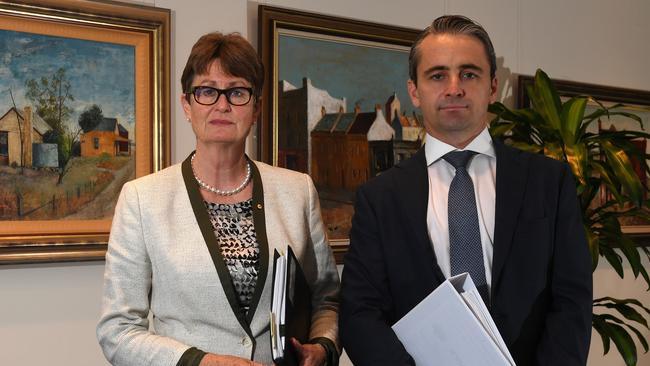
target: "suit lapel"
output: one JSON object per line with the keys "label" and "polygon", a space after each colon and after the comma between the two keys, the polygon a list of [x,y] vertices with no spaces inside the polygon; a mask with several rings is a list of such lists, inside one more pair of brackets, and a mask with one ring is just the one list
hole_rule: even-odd
{"label": "suit lapel", "polygon": [[501,142],[494,140],[494,146],[497,158],[496,177],[496,198],[493,259],[492,272],[492,296],[494,296],[494,290],[498,285],[502,271],[512,244],[514,231],[516,226],[525,191],[527,168],[524,160],[525,156],[519,151],[505,145]]}
{"label": "suit lapel", "polygon": [[395,186],[401,191],[400,196],[403,204],[402,211],[408,218],[415,240],[410,244],[414,246],[416,257],[422,259],[425,266],[432,270],[431,275],[437,279],[439,283],[443,282],[445,278],[437,263],[437,259],[428,234],[427,215],[429,196],[429,188],[428,175],[424,148],[421,148],[412,158],[395,167],[404,170],[404,174],[398,174],[399,180]]}

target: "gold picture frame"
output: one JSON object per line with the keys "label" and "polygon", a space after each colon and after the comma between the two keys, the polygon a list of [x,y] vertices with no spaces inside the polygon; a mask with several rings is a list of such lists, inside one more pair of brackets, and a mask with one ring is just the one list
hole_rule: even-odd
{"label": "gold picture frame", "polygon": [[[0,30],[19,34],[54,37],[71,42],[77,40],[128,46],[133,54],[133,84],[132,139],[122,139],[123,148],[128,150],[129,162],[134,165],[129,177],[139,177],[159,170],[169,165],[170,161],[170,36],[171,16],[169,10],[140,5],[80,0],[40,0],[42,1],[0,2]],[[109,217],[93,218],[30,219],[22,217],[18,209],[20,219],[0,219],[0,264],[97,260],[104,259],[111,222]],[[19,165],[13,169],[25,169],[22,151]],[[114,122],[116,134],[126,130]],[[15,114],[28,112],[17,107],[14,100]],[[13,168],[6,166],[1,175]],[[111,201],[113,206],[117,198],[114,194]],[[31,162],[28,169],[36,171]]]}

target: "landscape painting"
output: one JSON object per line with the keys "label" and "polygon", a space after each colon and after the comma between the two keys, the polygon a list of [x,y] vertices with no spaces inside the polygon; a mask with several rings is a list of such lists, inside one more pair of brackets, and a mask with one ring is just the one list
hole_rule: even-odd
{"label": "landscape painting", "polygon": [[165,168],[170,163],[170,55],[171,13],[169,9],[114,2],[60,0],[36,5],[20,2],[0,2],[0,264],[100,260],[104,258],[116,203],[125,182]]}
{"label": "landscape painting", "polygon": [[106,43],[4,30],[0,30],[0,159],[0,221],[22,220],[103,219],[112,217],[117,196],[125,182],[135,177],[135,54],[133,46]]}
{"label": "landscape painting", "polygon": [[408,78],[408,47],[293,30],[280,30],[278,37],[278,60],[277,165],[310,174],[319,192],[322,212],[330,240],[347,239],[350,228],[356,188],[367,180],[414,154],[421,145],[423,136],[422,120],[409,99],[406,86]]}
{"label": "landscape painting", "polygon": [[58,220],[99,220],[112,218],[116,200],[123,184],[135,176],[135,123],[135,46],[6,30],[0,30],[0,221]]}

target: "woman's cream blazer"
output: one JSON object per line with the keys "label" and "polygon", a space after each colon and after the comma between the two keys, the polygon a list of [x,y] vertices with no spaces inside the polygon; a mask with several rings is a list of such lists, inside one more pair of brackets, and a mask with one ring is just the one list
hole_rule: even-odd
{"label": "woman's cream blazer", "polygon": [[260,245],[260,266],[257,286],[248,316],[240,314],[232,282],[220,252],[188,158],[184,162],[124,184],[116,207],[106,257],[102,311],[97,330],[99,342],[107,359],[114,365],[147,365],[174,366],[190,346],[212,353],[233,355],[271,364],[269,321],[273,253],[274,249],[282,250],[291,245],[311,286],[313,297],[313,314],[310,338],[327,337],[338,347],[337,329],[339,280],[335,262],[325,234],[317,193],[308,175],[257,162],[253,163],[253,214],[257,238]]}

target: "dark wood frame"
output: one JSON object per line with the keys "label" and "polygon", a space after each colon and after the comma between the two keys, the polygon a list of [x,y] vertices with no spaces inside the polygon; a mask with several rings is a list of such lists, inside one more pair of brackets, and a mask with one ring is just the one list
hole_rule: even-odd
{"label": "dark wood frame", "polygon": [[[650,107],[650,91],[622,88],[570,81],[560,80],[552,80],[558,92],[562,96],[570,97],[581,96],[590,96],[601,102],[605,102],[620,103],[628,105],[637,105]],[[518,77],[516,96],[517,108],[526,108],[530,107],[530,100],[526,93],[527,86],[534,84],[534,76],[520,75]],[[650,226],[642,226],[640,227],[628,226],[623,228],[624,232],[633,237],[638,244],[645,246],[650,246]]]}
{"label": "dark wood frame", "polygon": [[[147,141],[151,148],[147,155],[149,161],[143,162],[149,173],[167,167],[170,162],[170,93],[169,89],[171,12],[167,9],[109,1],[69,0],[31,0],[27,1],[0,2],[0,25],[4,19],[8,20],[23,19],[34,21],[77,26],[108,32],[119,30],[133,32],[147,37],[148,41],[145,50],[149,59],[149,88],[151,97],[150,108],[144,112],[150,119]],[[108,238],[108,230],[87,230],[64,229],[52,232],[0,234],[0,264],[100,260],[104,259]]]}
{"label": "dark wood frame", "polygon": [[[650,106],[650,91],[639,90],[607,86],[563,80],[552,80],[555,86],[560,95],[571,97],[583,95],[588,95],[599,101]],[[526,93],[526,86],[534,84],[534,77],[526,75],[518,75],[517,90],[516,98],[518,108],[526,108],[530,106],[530,101]]]}
{"label": "dark wood frame", "polygon": [[[265,69],[265,77],[263,93],[263,107],[257,132],[258,144],[258,159],[277,166],[277,136],[273,136],[277,130],[277,89],[278,77],[276,60],[277,50],[277,29],[286,29],[303,31],[317,34],[343,37],[358,40],[379,42],[410,47],[420,31],[406,28],[363,21],[268,6],[261,4],[258,8],[258,47]],[[330,240],[331,245],[338,263],[342,263],[343,256],[347,250],[348,240]]]}

